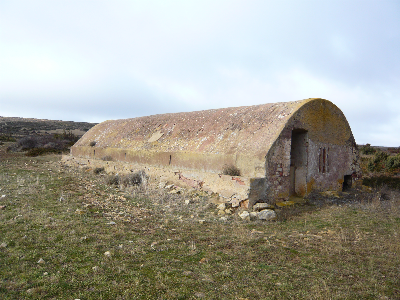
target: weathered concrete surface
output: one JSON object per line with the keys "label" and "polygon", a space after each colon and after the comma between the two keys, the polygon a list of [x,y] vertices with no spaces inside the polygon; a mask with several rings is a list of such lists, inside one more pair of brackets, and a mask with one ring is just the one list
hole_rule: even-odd
{"label": "weathered concrete surface", "polygon": [[[97,125],[87,132],[71,149],[72,157],[94,160],[109,156],[115,161],[146,167],[157,168],[178,177],[179,182],[201,189],[208,189],[230,199],[235,193],[236,203],[248,198],[250,207],[257,202],[273,202],[287,199],[292,195],[304,196],[314,189],[325,190],[341,190],[345,176],[351,176],[354,181],[360,176],[358,162],[358,152],[349,124],[340,109],[327,100],[317,98],[298,101],[183,113],[167,114],[121,120],[106,121]],[[233,165],[240,169],[241,177],[221,175],[224,165]],[[91,142],[96,142],[94,146],[90,146]]]}

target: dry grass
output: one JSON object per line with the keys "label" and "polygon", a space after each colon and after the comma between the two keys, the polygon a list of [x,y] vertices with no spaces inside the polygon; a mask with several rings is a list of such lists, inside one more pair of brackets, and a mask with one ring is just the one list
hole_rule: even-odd
{"label": "dry grass", "polygon": [[[6,154],[2,151],[0,165],[0,198],[0,205],[7,205],[0,212],[0,293],[3,299],[248,299],[399,299],[400,243],[400,228],[399,193],[389,190],[353,196],[358,200],[322,206],[314,204],[279,212],[282,221],[268,223],[258,222],[244,222],[232,216],[225,222],[219,221],[205,194],[192,191],[160,189],[152,188],[151,179],[139,186],[108,186],[101,175],[95,175],[92,170],[78,171],[60,166],[56,155],[33,158],[27,158],[17,154]],[[37,263],[42,258],[45,263]]]}

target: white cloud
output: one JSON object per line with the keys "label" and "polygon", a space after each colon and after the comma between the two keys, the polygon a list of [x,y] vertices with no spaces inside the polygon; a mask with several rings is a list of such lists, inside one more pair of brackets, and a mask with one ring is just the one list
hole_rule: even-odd
{"label": "white cloud", "polygon": [[96,120],[131,117],[158,113],[295,100],[312,97],[321,97],[330,100],[343,110],[349,121],[358,142],[400,143],[394,136],[399,129],[398,115],[400,99],[400,57],[397,52],[400,47],[400,5],[394,1],[263,1],[259,0],[241,1],[183,1],[18,1],[0,1],[0,115]]}

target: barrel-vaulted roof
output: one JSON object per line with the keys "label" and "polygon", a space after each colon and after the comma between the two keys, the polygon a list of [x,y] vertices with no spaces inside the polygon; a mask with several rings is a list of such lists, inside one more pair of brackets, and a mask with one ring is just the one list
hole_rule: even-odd
{"label": "barrel-vaulted roof", "polygon": [[299,101],[275,103],[189,112],[162,114],[128,119],[110,120],[101,123],[90,129],[73,147],[88,146],[91,142],[96,141],[96,147],[105,148],[109,147],[113,148],[128,149],[132,151],[177,152],[191,152],[217,154],[233,154],[238,153],[260,157],[264,157],[286,123],[299,108],[313,99],[308,99]]}

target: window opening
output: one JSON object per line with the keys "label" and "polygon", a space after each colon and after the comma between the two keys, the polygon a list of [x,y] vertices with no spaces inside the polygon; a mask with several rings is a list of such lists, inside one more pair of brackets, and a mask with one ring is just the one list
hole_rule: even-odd
{"label": "window opening", "polygon": [[325,148],[320,148],[319,157],[319,172],[322,173],[326,173],[330,170],[328,168],[329,166],[329,159],[328,161],[329,155],[329,148],[327,148],[323,147]]}

